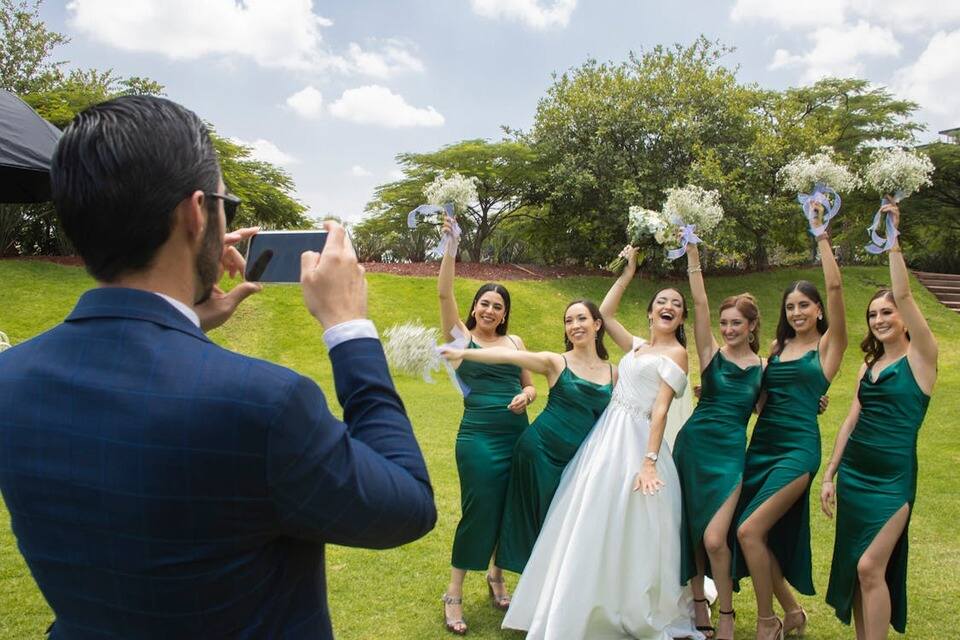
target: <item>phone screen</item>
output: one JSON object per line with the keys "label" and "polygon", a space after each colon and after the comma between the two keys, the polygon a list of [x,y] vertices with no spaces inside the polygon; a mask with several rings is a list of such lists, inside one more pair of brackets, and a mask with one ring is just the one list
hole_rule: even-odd
{"label": "phone screen", "polygon": [[324,230],[314,231],[263,231],[251,237],[247,251],[245,280],[257,282],[300,283],[301,254],[306,251],[322,252],[328,233]]}

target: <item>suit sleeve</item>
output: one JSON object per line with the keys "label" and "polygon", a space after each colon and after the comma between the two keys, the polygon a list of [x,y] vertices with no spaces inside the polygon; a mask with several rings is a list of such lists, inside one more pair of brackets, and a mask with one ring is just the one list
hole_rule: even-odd
{"label": "suit sleeve", "polygon": [[318,386],[306,377],[300,377],[268,435],[268,482],[282,530],[290,536],[348,546],[388,548],[416,540],[431,530],[436,523],[436,509],[424,459],[415,438],[412,427],[390,377],[380,341],[372,339],[356,339],[342,343],[330,351],[338,398],[344,410],[344,423],[333,417]]}

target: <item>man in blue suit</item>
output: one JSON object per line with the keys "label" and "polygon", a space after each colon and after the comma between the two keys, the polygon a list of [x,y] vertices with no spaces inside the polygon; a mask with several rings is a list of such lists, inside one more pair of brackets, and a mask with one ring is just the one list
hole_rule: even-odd
{"label": "man in blue suit", "polygon": [[331,638],[324,571],[324,543],[384,549],[413,541],[434,528],[436,512],[426,467],[402,404],[391,381],[375,328],[366,318],[366,283],[352,247],[341,226],[327,222],[328,240],[322,253],[303,254],[301,282],[306,308],[323,326],[344,421],[331,415],[322,392],[312,380],[280,366],[231,352],[212,343],[203,332],[224,321],[257,285],[245,282],[226,295],[214,287],[224,265],[237,268],[239,254],[224,245],[225,230],[239,201],[226,192],[208,130],[193,112],[157,97],[122,97],[79,113],[61,139],[51,167],[53,197],[62,225],[99,286],[85,293],[62,325],[0,354],[0,487],[21,552],[56,617],[50,636],[60,638]]}

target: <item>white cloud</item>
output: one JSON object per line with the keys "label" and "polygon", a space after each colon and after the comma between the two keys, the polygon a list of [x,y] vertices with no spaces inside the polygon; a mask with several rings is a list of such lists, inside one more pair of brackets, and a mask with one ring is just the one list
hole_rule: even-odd
{"label": "white cloud", "polygon": [[431,106],[419,108],[409,105],[401,95],[395,94],[388,89],[378,85],[369,85],[344,91],[341,97],[329,106],[329,111],[333,116],[359,124],[371,124],[391,128],[420,126],[425,127],[443,126],[445,118]]}
{"label": "white cloud", "polygon": [[371,172],[362,166],[358,165],[354,165],[350,170],[350,174],[355,177],[366,177],[373,176]]}
{"label": "white cloud", "polygon": [[230,138],[233,142],[250,148],[253,159],[258,160],[280,166],[295,164],[299,162],[297,158],[281,150],[272,142],[265,139],[259,138],[251,142],[245,141],[238,138]]}
{"label": "white cloud", "polygon": [[839,24],[843,19],[846,2],[842,0],[807,0],[800,2],[793,0],[737,0],[731,11],[730,17],[735,22],[759,20],[772,21],[785,28],[804,27],[813,27],[826,24]]}
{"label": "white cloud", "polygon": [[[921,107],[939,116],[950,116],[955,118],[960,109],[960,85],[956,82],[957,70],[960,66],[960,29],[949,32],[942,31],[935,34],[924,51],[914,63],[897,71],[893,78],[892,88],[896,93],[919,103]],[[957,123],[946,123],[953,127]]]}
{"label": "white cloud", "polygon": [[309,119],[315,119],[320,117],[323,112],[323,100],[321,92],[312,86],[308,86],[300,91],[290,96],[286,100],[286,105],[302,117]]}
{"label": "white cloud", "polygon": [[345,55],[336,54],[323,45],[321,30],[334,24],[330,20],[314,13],[312,0],[172,0],[71,0],[67,5],[70,25],[79,32],[97,41],[125,51],[156,53],[177,60],[192,60],[208,56],[251,59],[264,68],[281,68],[299,71],[333,71],[384,78],[406,71],[423,71],[423,64],[402,41],[389,40],[377,51],[366,51],[354,42]]}
{"label": "white cloud", "polygon": [[476,14],[488,18],[497,19],[502,18],[521,22],[534,29],[546,29],[554,27],[564,27],[568,25],[570,16],[577,5],[577,0],[546,0],[542,2],[538,0],[470,0],[472,9]]}
{"label": "white cloud", "polygon": [[874,22],[890,26],[894,31],[911,33],[923,30],[941,29],[960,23],[960,2],[952,0],[850,0],[850,10]]}
{"label": "white cloud", "polygon": [[863,59],[869,57],[897,57],[903,48],[890,29],[873,25],[861,20],[855,25],[823,26],[818,28],[809,35],[810,49],[803,53],[795,54],[783,49],[777,49],[768,68],[772,69],[796,66],[804,68],[802,80],[806,82],[829,76],[861,76],[864,69]]}

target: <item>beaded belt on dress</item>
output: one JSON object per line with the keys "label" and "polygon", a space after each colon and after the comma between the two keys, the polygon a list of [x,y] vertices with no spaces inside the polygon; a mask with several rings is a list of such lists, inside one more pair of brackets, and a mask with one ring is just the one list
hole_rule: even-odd
{"label": "beaded belt on dress", "polygon": [[630,402],[622,396],[623,395],[615,391],[611,398],[611,404],[614,404],[626,411],[638,419],[650,421],[651,417],[651,412],[642,408],[641,407]]}

